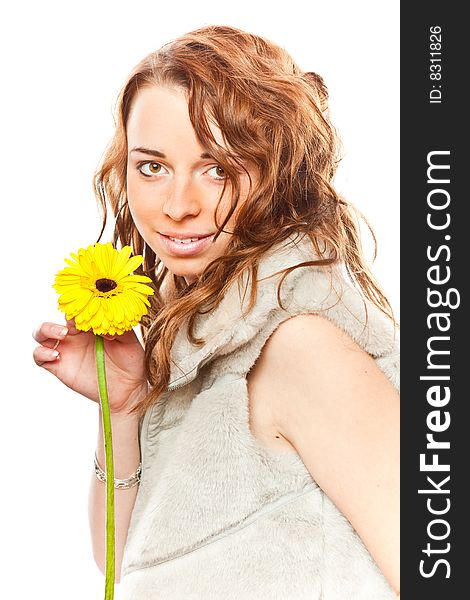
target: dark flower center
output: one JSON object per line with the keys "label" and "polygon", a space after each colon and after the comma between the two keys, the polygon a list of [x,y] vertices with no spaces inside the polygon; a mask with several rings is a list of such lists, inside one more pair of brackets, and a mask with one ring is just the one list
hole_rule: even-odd
{"label": "dark flower center", "polygon": [[102,278],[103,279],[98,279],[95,283],[96,288],[101,292],[108,292],[116,288],[118,284],[114,281],[110,279]]}

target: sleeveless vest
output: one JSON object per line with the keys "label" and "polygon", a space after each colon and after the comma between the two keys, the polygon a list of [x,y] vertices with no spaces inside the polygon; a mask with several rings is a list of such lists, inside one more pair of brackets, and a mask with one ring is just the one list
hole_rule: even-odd
{"label": "sleeveless vest", "polygon": [[201,348],[190,343],[183,327],[173,343],[170,381],[168,389],[146,413],[140,427],[142,473],[123,556],[120,587],[121,600],[289,600],[394,600],[395,594],[353,527],[316,483],[298,454],[265,448],[250,432],[246,377],[267,340],[281,322],[296,315],[310,313],[321,314],[350,335],[370,355],[398,390],[399,386],[399,333],[388,318],[353,286],[342,263],[326,267],[300,267],[287,275],[281,287],[281,309],[277,300],[277,289],[282,273],[269,277],[282,269],[316,258],[310,238],[295,235],[275,246],[260,260],[257,277],[258,291],[256,303],[247,316],[241,317],[250,297],[235,282],[217,308],[196,318],[195,335],[206,340]]}

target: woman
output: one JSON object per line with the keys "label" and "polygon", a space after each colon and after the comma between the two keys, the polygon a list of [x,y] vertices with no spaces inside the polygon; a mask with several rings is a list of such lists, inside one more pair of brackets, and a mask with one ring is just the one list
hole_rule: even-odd
{"label": "woman", "polygon": [[[387,300],[365,264],[353,210],[331,187],[337,161],[335,132],[327,116],[327,91],[319,75],[302,72],[283,49],[264,39],[230,27],[212,26],[190,32],[143,59],[130,75],[118,98],[116,132],[95,178],[96,193],[105,210],[108,201],[116,218],[114,243],[128,244],[145,259],[139,273],[153,277],[152,307],[142,324],[144,350],[133,331],[106,341],[108,385],[111,405],[116,478],[128,483],[116,493],[116,558],[122,598],[284,599],[389,599],[398,594],[398,333]],[[34,334],[40,345],[34,352],[35,361],[78,392],[99,403],[94,377],[94,335],[77,331],[70,320],[66,333],[56,334],[57,324],[43,323]],[[104,572],[104,484],[93,475],[90,497],[90,522],[95,560]],[[95,469],[100,473],[105,461],[100,417]],[[58,342],[59,360],[51,353]]]}

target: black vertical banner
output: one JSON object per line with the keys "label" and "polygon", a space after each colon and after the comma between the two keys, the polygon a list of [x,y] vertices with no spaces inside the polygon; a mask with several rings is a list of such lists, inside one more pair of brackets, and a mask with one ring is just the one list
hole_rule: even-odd
{"label": "black vertical banner", "polygon": [[467,383],[470,373],[468,281],[470,256],[467,243],[470,239],[470,200],[467,180],[470,176],[467,91],[469,78],[468,23],[463,14],[463,3],[430,1],[422,4],[403,2],[401,6],[401,361],[402,369],[401,386],[402,408],[401,439],[402,475],[401,498],[401,599],[458,599],[470,597],[470,412],[470,396]]}

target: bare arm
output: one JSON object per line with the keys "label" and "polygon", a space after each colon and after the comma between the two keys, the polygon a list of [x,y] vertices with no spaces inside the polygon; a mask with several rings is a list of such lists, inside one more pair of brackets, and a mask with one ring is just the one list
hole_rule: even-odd
{"label": "bare arm", "polygon": [[[114,478],[124,479],[129,477],[136,471],[140,461],[140,452],[138,434],[139,417],[135,415],[130,416],[118,414],[111,414],[111,421],[113,445]],[[98,480],[93,469],[92,470],[88,509],[94,559],[103,574],[105,574],[105,511],[106,485]],[[137,494],[139,484],[129,489],[115,489],[114,499],[115,507],[115,582],[119,584],[121,571],[122,558],[131,516]],[[101,407],[99,407],[98,438],[96,452],[99,465],[105,470],[104,438],[103,433]]]}
{"label": "bare arm", "polygon": [[[135,415],[131,417],[126,412],[148,392],[144,361],[145,351],[134,331],[130,330],[121,335],[111,336],[104,335],[106,358],[106,376],[111,418],[115,478],[125,479],[135,473],[140,460],[140,454],[138,434],[139,417]],[[40,345],[32,352],[35,363],[51,373],[71,389],[98,404],[98,431],[97,458],[101,467],[106,470],[104,452],[102,421],[96,371],[95,335],[90,331],[76,330],[74,319],[66,321],[67,329],[61,324],[44,322],[33,330],[33,337]],[[105,507],[106,485],[97,479],[93,468],[89,496],[89,518],[94,558],[101,571],[105,572]],[[138,487],[115,491],[115,538],[116,582],[119,582],[123,551]],[[58,347],[59,359],[53,352]]]}

